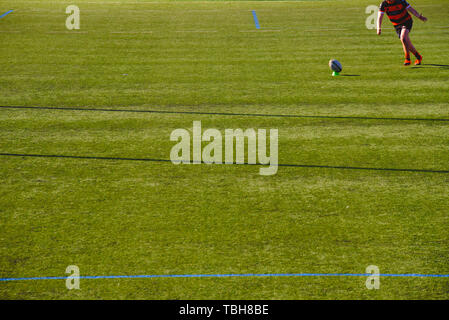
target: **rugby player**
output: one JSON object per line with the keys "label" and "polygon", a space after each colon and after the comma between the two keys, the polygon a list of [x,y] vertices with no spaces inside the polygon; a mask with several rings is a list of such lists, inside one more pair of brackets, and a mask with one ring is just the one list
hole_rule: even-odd
{"label": "rugby player", "polygon": [[377,34],[381,36],[381,27],[384,14],[386,13],[393,25],[402,43],[405,56],[404,66],[411,65],[410,54],[411,51],[416,57],[415,65],[420,65],[423,58],[418,52],[410,40],[409,34],[413,25],[413,20],[409,12],[424,22],[427,21],[427,18],[418,13],[406,0],[385,0],[380,4],[377,22]]}

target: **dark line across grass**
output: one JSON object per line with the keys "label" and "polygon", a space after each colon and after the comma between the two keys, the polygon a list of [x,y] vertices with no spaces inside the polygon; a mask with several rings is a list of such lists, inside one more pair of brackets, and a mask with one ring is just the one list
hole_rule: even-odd
{"label": "dark line across grass", "polygon": [[[100,156],[87,156],[65,155],[28,154],[9,153],[0,153],[0,156],[19,157],[51,158],[79,159],[84,160],[106,160],[129,161],[161,162],[169,163],[173,161],[167,159],[145,158],[110,157]],[[424,169],[400,168],[386,168],[364,167],[341,166],[321,165],[297,164],[278,164],[278,167],[310,168],[329,169],[361,170],[380,171],[410,172],[423,173],[439,173],[448,174],[449,170]],[[239,165],[253,165],[260,166],[264,164],[235,163]],[[198,162],[190,161],[189,164],[208,164],[205,162]],[[227,165],[232,163],[223,163]]]}
{"label": "dark line across grass", "polygon": [[381,120],[404,121],[436,121],[449,122],[449,118],[414,118],[392,117],[347,116],[317,115],[304,115],[282,114],[269,114],[247,113],[238,113],[216,112],[185,111],[152,110],[143,110],[121,109],[97,108],[71,107],[50,107],[28,106],[0,106],[1,109],[31,109],[54,110],[77,111],[86,111],[109,112],[122,112],[145,113],[172,114],[181,114],[204,115],[240,116],[257,117],[273,117],[296,118],[334,119],[343,119],[366,120]]}

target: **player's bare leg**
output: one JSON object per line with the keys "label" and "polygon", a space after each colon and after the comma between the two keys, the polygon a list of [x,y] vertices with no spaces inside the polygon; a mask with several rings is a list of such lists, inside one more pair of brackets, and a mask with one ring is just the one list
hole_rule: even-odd
{"label": "player's bare leg", "polygon": [[418,52],[412,43],[410,38],[409,35],[409,30],[408,30],[404,28],[401,33],[401,41],[403,45],[405,54],[406,54],[406,63],[408,59],[408,64],[404,63],[405,65],[409,65],[410,63],[410,52],[411,52],[416,56],[417,60],[415,61],[415,65],[420,65],[422,60],[422,57]]}
{"label": "player's bare leg", "polygon": [[410,57],[410,51],[409,44],[407,41],[407,39],[409,39],[408,35],[409,31],[405,28],[403,28],[401,32],[400,39],[402,43],[405,56],[404,66],[405,65],[407,66],[411,64]]}

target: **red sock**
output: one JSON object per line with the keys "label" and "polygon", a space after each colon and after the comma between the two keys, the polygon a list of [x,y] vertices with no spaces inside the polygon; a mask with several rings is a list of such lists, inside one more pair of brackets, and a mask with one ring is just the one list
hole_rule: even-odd
{"label": "red sock", "polygon": [[405,56],[405,60],[410,60],[410,53],[407,53]]}

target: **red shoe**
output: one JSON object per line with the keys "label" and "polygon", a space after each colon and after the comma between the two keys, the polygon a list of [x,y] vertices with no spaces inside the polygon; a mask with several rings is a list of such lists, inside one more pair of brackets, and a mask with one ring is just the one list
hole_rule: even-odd
{"label": "red shoe", "polygon": [[416,60],[414,64],[417,65],[421,65],[423,58],[422,56],[419,56]]}
{"label": "red shoe", "polygon": [[410,59],[405,59],[404,64],[404,66],[409,66],[411,63]]}

